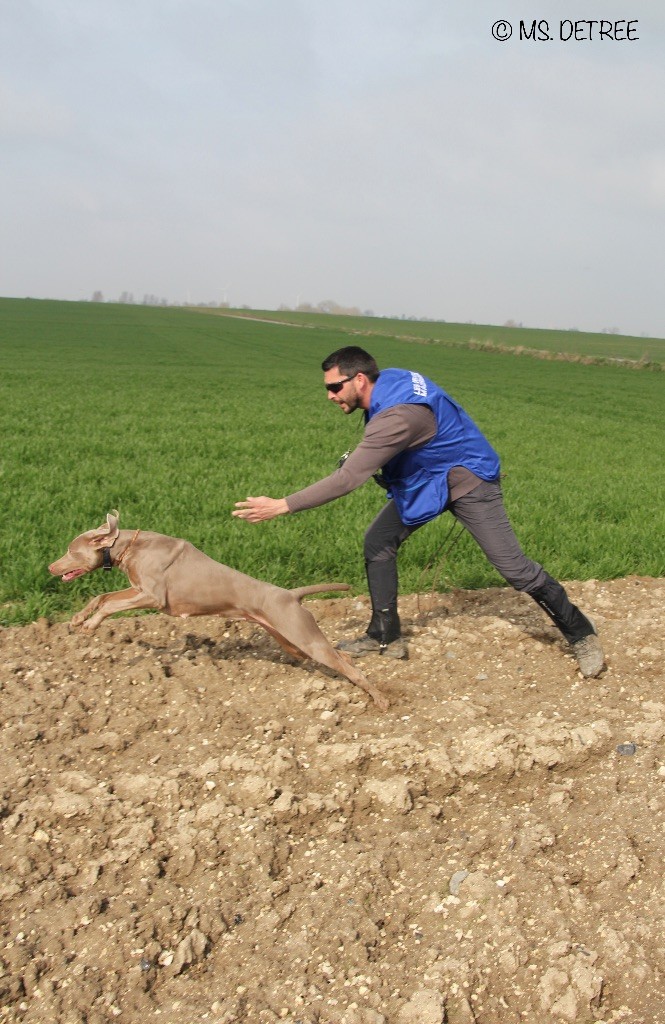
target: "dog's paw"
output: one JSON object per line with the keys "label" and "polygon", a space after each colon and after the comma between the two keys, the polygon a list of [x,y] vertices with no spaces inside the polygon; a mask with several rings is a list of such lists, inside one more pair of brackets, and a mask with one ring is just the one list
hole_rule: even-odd
{"label": "dog's paw", "polygon": [[383,695],[377,692],[377,693],[373,695],[374,702],[381,711],[385,712],[389,710],[390,704],[389,700]]}

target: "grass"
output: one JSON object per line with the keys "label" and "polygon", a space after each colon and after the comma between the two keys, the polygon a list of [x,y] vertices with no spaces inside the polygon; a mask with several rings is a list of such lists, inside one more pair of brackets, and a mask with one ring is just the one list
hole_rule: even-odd
{"label": "grass", "polygon": [[[324,326],[295,327],[201,314],[197,311],[103,304],[0,300],[0,424],[5,442],[0,463],[4,497],[0,512],[0,622],[6,625],[69,614],[93,594],[122,587],[124,576],[96,573],[68,585],[48,575],[47,564],[62,554],[73,535],[102,523],[109,508],[121,509],[121,525],[186,537],[213,557],[247,573],[286,586],[340,579],[365,592],[362,533],[384,502],[383,493],[372,481],[348,497],[319,509],[255,526],[231,518],[233,503],[249,494],[286,495],[332,471],[340,454],[360,440],[362,425],[356,416],[345,417],[325,399],[319,367],[323,357],[350,339],[331,317]],[[420,346],[379,334],[366,343],[382,365],[410,366],[433,378],[464,404],[502,455],[506,505],[526,551],[561,579],[612,578],[629,574],[664,575],[663,546],[664,512],[660,425],[663,405],[663,376],[607,366],[515,359],[508,355],[434,345]],[[502,582],[466,534],[457,542],[441,574],[435,557],[451,526],[445,515],[416,533],[400,554],[401,586],[404,593],[439,586],[481,587]]]}
{"label": "grass", "polygon": [[321,313],[306,313],[286,311],[249,311],[202,308],[200,312],[210,315],[257,317],[276,323],[286,323],[313,328],[319,331],[343,331],[348,334],[365,337],[368,349],[376,336],[423,344],[436,344],[451,347],[483,347],[520,354],[564,355],[572,360],[588,358],[599,361],[625,361],[659,369],[665,365],[665,339],[597,333],[502,326],[346,316],[333,316]]}

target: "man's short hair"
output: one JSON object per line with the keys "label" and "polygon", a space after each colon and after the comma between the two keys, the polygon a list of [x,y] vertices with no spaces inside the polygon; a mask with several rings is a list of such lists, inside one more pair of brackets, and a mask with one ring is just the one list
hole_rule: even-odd
{"label": "man's short hair", "polygon": [[349,377],[362,372],[371,382],[375,382],[379,375],[379,368],[373,357],[359,346],[348,346],[337,350],[328,356],[322,363],[323,372],[336,368],[345,376]]}

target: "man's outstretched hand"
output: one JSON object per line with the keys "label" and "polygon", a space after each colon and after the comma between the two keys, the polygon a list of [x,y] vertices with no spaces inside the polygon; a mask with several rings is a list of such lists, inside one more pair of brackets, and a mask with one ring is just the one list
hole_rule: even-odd
{"label": "man's outstretched hand", "polygon": [[248,497],[245,501],[235,502],[235,511],[232,511],[232,516],[254,523],[269,520],[283,514],[289,514],[289,509],[285,499],[275,499],[264,496],[258,497]]}

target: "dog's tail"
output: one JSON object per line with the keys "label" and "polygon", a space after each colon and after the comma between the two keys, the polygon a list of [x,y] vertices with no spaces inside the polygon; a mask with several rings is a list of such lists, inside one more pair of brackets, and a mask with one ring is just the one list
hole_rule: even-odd
{"label": "dog's tail", "polygon": [[293,589],[290,591],[295,597],[300,602],[305,596],[318,593],[334,591],[347,591],[351,589],[350,585],[338,583],[329,584],[311,585]]}

